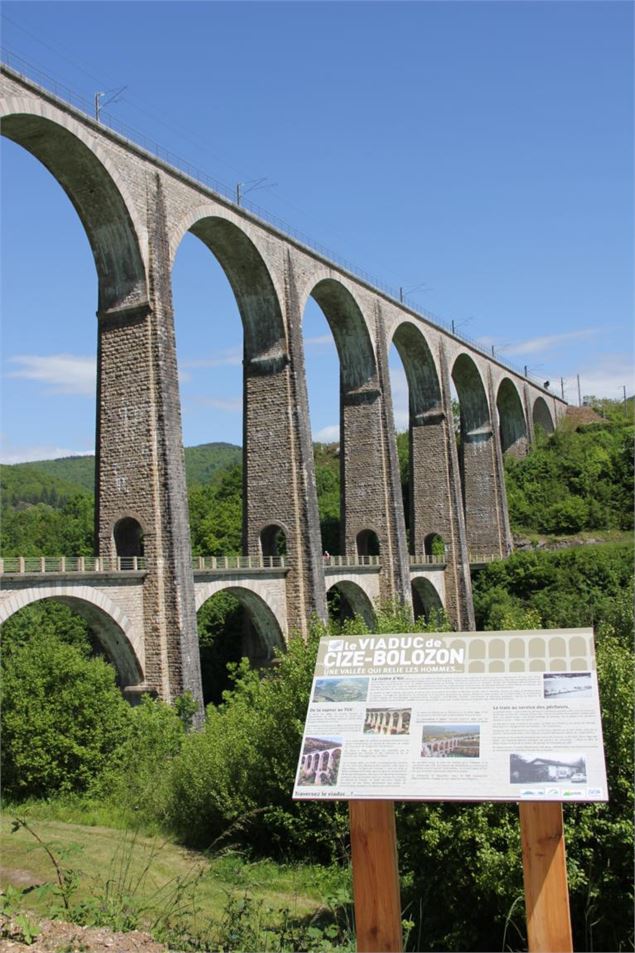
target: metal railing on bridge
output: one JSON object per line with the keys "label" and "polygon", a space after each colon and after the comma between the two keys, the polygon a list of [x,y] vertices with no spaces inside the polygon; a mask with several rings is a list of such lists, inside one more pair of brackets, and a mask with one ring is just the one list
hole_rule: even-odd
{"label": "metal railing on bridge", "polygon": [[85,556],[76,557],[58,556],[22,557],[0,557],[0,574],[89,573],[132,572],[146,570],[146,558],[136,556],[126,557],[107,557]]}

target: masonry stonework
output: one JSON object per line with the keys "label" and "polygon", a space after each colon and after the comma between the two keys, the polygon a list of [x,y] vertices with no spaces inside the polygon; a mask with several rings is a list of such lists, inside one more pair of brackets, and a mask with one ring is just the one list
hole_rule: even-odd
{"label": "masonry stonework", "polygon": [[[258,556],[272,526],[283,530],[289,555],[284,575],[284,608],[275,609],[284,640],[292,630],[305,636],[310,615],[326,616],[326,591],[336,577],[325,570],[322,557],[301,325],[308,296],[315,298],[330,324],[339,355],[342,553],[352,557],[378,543],[379,558],[374,571],[379,596],[411,604],[413,581],[427,582],[408,568],[409,557],[417,559],[430,532],[440,534],[448,546],[444,584],[435,586],[457,628],[474,627],[468,554],[505,556],[510,550],[510,538],[503,478],[503,452],[522,452],[537,426],[553,430],[566,404],[546,390],[218,193],[139,147],[5,66],[0,69],[1,132],[39,158],[63,187],[77,210],[91,244],[98,276],[97,552],[115,557],[122,526],[140,528],[125,545],[139,546],[142,533],[146,571],[141,582],[143,639],[141,683],[168,700],[188,689],[201,699],[194,582],[192,573],[171,292],[171,270],[182,236],[188,231],[205,243],[224,269],[236,297],[244,328],[244,495],[243,536],[245,553]],[[410,395],[410,545],[407,539],[395,438],[388,351],[394,336],[407,372]],[[454,377],[461,407],[461,448],[456,450],[450,384]],[[338,581],[368,613],[369,595],[348,575]],[[247,586],[250,611],[258,612],[257,594]]]}

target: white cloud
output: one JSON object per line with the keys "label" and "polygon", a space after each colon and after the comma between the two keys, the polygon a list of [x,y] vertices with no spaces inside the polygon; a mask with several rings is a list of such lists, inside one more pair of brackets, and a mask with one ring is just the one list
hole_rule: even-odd
{"label": "white cloud", "polygon": [[243,355],[242,349],[238,348],[229,348],[207,358],[193,359],[187,359],[180,362],[182,368],[196,369],[211,368],[223,366],[238,366],[242,365]]}
{"label": "white cloud", "polygon": [[521,342],[496,346],[496,342],[490,339],[480,338],[479,342],[483,346],[488,347],[494,343],[497,353],[500,351],[502,356],[528,355],[548,352],[574,340],[585,339],[597,335],[601,329],[595,328],[589,328],[559,334],[538,336]]}
{"label": "white cloud", "polygon": [[313,439],[315,442],[328,443],[339,442],[340,430],[339,425],[329,425],[319,430],[318,432],[313,434]]}
{"label": "white cloud", "polygon": [[635,370],[632,359],[621,355],[602,355],[597,362],[588,367],[564,376],[565,392],[565,397],[571,404],[578,404],[578,390],[576,373],[579,373],[581,395],[601,397],[617,400],[623,398],[623,389],[625,385],[627,396],[632,396],[635,392]]}
{"label": "white cloud", "polygon": [[45,356],[37,355],[18,355],[8,359],[11,364],[18,365],[17,369],[8,373],[9,378],[27,379],[50,385],[49,394],[70,394],[94,397],[96,386],[96,358],[66,354]]}
{"label": "white cloud", "polygon": [[13,446],[3,441],[3,447],[0,453],[0,464],[11,464],[27,462],[33,462],[75,456],[86,456],[94,454],[94,450],[72,450],[52,445],[36,445],[23,447]]}
{"label": "white cloud", "polygon": [[497,340],[489,335],[481,335],[474,339],[477,344],[482,348],[486,350],[491,350],[491,346],[497,344]]}

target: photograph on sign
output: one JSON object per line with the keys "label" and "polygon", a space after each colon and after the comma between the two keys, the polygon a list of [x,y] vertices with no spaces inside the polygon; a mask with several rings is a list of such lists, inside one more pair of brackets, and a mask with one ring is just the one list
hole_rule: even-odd
{"label": "photograph on sign", "polygon": [[293,795],[296,799],[504,800],[599,801],[608,800],[592,628],[480,633],[435,633],[326,637],[320,643]]}

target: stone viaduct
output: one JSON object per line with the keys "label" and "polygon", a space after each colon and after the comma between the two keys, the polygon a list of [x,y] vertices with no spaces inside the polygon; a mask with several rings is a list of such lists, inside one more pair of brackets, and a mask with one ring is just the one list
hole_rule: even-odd
{"label": "stone viaduct", "polygon": [[[94,619],[108,651],[127,645],[119,675],[127,686],[142,686],[169,700],[188,689],[200,698],[200,669],[195,612],[203,600],[223,587],[237,592],[256,616],[265,644],[275,630],[284,641],[292,630],[304,635],[310,615],[326,616],[326,590],[336,583],[358,609],[370,598],[428,601],[438,597],[459,631],[474,628],[468,554],[502,557],[510,552],[511,542],[502,471],[503,453],[524,453],[537,425],[552,431],[566,405],[547,390],[236,204],[131,142],[5,65],[0,71],[1,133],[35,155],[65,190],[84,227],[93,252],[98,281],[98,364],[96,460],[96,550],[109,571],[55,569],[50,578],[27,579],[28,571],[6,573],[2,619],[39,596],[74,601]],[[188,230],[200,239],[221,264],[235,295],[244,329],[243,554],[257,563],[234,571],[192,567],[172,307],[171,270],[179,244]],[[325,565],[321,545],[301,327],[304,308],[310,295],[319,304],[332,330],[340,361],[341,561]],[[387,355],[392,342],[401,356],[410,389],[410,535],[406,533],[397,457]],[[265,566],[282,532],[286,542],[285,566]],[[447,549],[441,566],[431,563],[430,539],[441,536]],[[457,445],[451,403],[452,380],[460,403],[460,440]],[[143,555],[143,569],[123,570],[121,561]]]}

